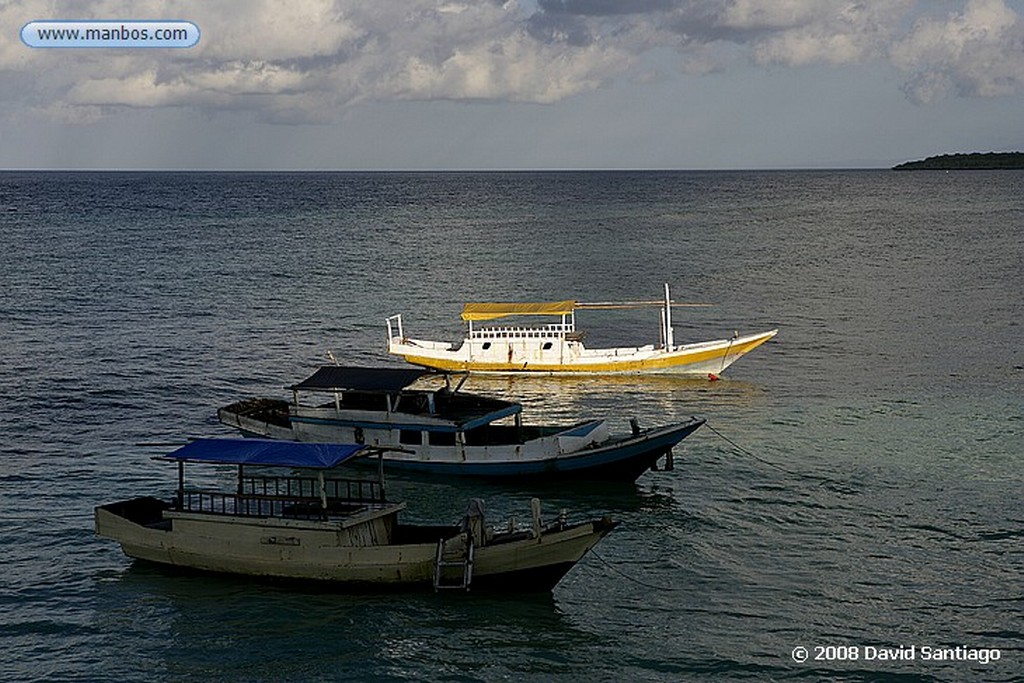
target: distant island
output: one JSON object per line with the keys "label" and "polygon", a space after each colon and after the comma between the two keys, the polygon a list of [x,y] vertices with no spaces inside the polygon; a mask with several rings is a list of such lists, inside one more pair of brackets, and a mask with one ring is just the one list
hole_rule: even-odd
{"label": "distant island", "polygon": [[986,170],[1009,169],[1024,169],[1024,152],[991,152],[989,153],[950,154],[930,157],[923,160],[907,162],[894,166],[892,170]]}

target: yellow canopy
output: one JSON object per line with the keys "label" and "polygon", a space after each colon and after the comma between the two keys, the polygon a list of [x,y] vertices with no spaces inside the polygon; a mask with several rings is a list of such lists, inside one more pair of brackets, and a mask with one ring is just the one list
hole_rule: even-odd
{"label": "yellow canopy", "polygon": [[524,303],[465,303],[461,316],[464,321],[482,321],[517,315],[569,315],[577,305],[574,299],[556,302]]}

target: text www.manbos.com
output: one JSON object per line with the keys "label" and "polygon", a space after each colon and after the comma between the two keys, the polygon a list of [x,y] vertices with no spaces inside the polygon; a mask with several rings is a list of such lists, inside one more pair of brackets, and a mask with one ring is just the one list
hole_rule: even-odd
{"label": "text www.manbos.com", "polygon": [[195,24],[185,21],[36,21],[26,24],[21,31],[22,42],[31,47],[191,47],[199,42],[199,29]]}

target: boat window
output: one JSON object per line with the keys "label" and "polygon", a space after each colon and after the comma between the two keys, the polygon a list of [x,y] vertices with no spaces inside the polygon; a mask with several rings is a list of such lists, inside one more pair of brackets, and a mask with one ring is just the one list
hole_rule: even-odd
{"label": "boat window", "polygon": [[400,430],[399,438],[399,442],[403,444],[416,445],[422,445],[422,432],[415,430]]}
{"label": "boat window", "polygon": [[543,344],[543,350],[550,350],[552,347],[552,342],[548,341]]}
{"label": "boat window", "polygon": [[482,348],[485,350],[489,349],[491,346],[491,342],[485,342],[484,344],[483,342]]}
{"label": "boat window", "polygon": [[428,442],[430,445],[449,446],[455,445],[455,432],[428,432]]}

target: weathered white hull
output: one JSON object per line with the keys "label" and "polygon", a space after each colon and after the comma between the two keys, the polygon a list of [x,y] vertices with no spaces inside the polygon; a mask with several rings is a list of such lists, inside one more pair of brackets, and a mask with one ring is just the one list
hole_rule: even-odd
{"label": "weathered white hull", "polygon": [[[430,587],[434,579],[436,549],[444,527],[433,537],[429,529],[417,532],[419,539],[409,543],[395,541],[403,528],[397,522],[397,512],[355,522],[351,520],[304,520],[240,517],[157,509],[160,503],[153,499],[137,499],[98,507],[95,511],[96,534],[119,542],[125,554],[136,559],[195,570],[271,578],[326,581],[342,584]],[[503,541],[477,546],[472,568],[473,588],[550,590],[566,571],[614,527],[614,523],[602,519],[548,530],[537,536],[525,531]],[[149,516],[132,512],[132,506],[152,506]]]}
{"label": "weathered white hull", "polygon": [[513,336],[488,340],[468,338],[457,348],[442,342],[396,337],[389,338],[388,351],[414,365],[445,371],[464,371],[482,373],[530,373],[651,374],[718,375],[743,356],[775,336],[779,330],[726,339],[675,346],[671,351],[653,345],[602,349],[587,349],[582,342],[559,337],[531,337]]}

